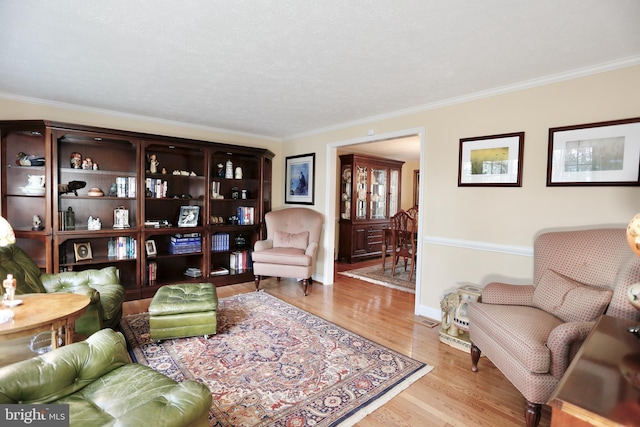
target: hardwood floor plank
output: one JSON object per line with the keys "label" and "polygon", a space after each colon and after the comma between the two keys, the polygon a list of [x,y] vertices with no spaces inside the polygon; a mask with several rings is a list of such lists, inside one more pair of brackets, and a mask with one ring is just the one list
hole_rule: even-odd
{"label": "hardwood floor plank", "polygon": [[[478,373],[472,373],[469,354],[439,342],[439,326],[430,328],[414,321],[415,295],[336,274],[334,285],[326,286],[316,283],[311,286],[307,297],[303,296],[301,284],[294,280],[269,278],[261,281],[261,289],[289,303],[408,356],[434,366],[432,371],[358,423],[361,427],[419,426],[524,426],[524,399],[516,389],[487,358],[481,359]],[[219,298],[254,291],[256,286],[252,282],[216,288]],[[125,302],[124,315],[147,311],[150,299]],[[540,425],[545,427],[550,425],[550,408],[544,405]],[[336,271],[362,267],[365,263],[351,265],[336,263]],[[369,261],[376,264],[380,260]]]}

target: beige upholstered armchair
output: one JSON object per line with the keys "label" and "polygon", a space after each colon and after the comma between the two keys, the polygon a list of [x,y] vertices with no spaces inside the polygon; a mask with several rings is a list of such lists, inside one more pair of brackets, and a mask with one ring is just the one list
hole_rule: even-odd
{"label": "beige upholstered armchair", "polygon": [[262,276],[276,276],[278,280],[282,277],[302,279],[304,295],[307,296],[307,289],[314,271],[315,259],[323,221],[323,214],[307,208],[290,208],[271,212],[265,215],[267,234],[267,239],[255,243],[252,256],[255,279],[256,291],[259,290],[259,284]]}
{"label": "beige upholstered armchair", "polygon": [[632,284],[640,281],[640,260],[628,247],[624,229],[592,229],[576,231],[551,232],[540,235],[534,243],[534,276],[532,285],[512,285],[494,282],[487,285],[482,292],[482,303],[470,303],[468,309],[471,345],[472,371],[476,372],[481,350],[524,396],[527,402],[525,416],[526,426],[536,426],[539,422],[542,404],[547,403],[568,366],[601,313],[622,318],[640,320],[639,312],[627,301],[626,290]]}

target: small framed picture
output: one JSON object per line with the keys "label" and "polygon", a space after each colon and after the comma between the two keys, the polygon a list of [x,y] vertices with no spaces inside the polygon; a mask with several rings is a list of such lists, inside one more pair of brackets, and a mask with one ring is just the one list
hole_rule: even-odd
{"label": "small framed picture", "polygon": [[196,227],[198,223],[199,212],[200,208],[199,206],[181,206],[180,211],[178,222],[178,227]]}
{"label": "small framed picture", "polygon": [[147,257],[152,257],[157,255],[157,251],[156,244],[154,240],[146,240],[145,244],[145,248]]}
{"label": "small framed picture", "polygon": [[315,178],[315,153],[286,157],[285,162],[285,203],[292,204],[314,204]]}
{"label": "small framed picture", "polygon": [[84,242],[82,243],[74,243],[74,250],[75,258],[76,262],[86,260],[92,260],[92,253],[91,246],[89,242]]}

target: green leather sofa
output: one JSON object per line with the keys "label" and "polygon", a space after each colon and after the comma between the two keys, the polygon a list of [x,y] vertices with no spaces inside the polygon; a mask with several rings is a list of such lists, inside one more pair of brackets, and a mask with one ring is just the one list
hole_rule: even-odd
{"label": "green leather sofa", "polygon": [[125,296],[124,288],[120,284],[119,272],[116,267],[111,267],[53,274],[42,274],[39,268],[28,255],[14,244],[4,247],[0,247],[0,278],[5,279],[7,274],[12,274],[17,281],[16,294],[45,293],[61,292],[82,294],[88,296],[91,301],[87,311],[76,321],[75,328],[77,333],[88,336],[104,328],[117,328],[122,315],[122,306]]}
{"label": "green leather sofa", "polygon": [[94,334],[85,341],[64,346],[43,355],[0,368],[0,404],[69,404],[70,426],[153,426],[157,427],[186,426],[208,426],[208,414],[212,399],[210,390],[203,384],[189,380],[179,383],[145,365],[130,363],[124,338],[120,333],[107,328]]}

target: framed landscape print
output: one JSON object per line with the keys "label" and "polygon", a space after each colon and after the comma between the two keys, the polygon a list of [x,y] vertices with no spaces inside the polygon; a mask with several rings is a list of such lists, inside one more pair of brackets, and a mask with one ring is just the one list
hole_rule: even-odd
{"label": "framed landscape print", "polygon": [[629,119],[553,128],[549,129],[549,137],[547,179],[547,186],[565,186],[640,185],[640,117]]}
{"label": "framed landscape print", "polygon": [[524,142],[524,132],[460,139],[458,186],[521,186],[523,150]]}
{"label": "framed landscape print", "polygon": [[285,170],[285,203],[294,204],[314,204],[315,170],[315,153],[286,157]]}

